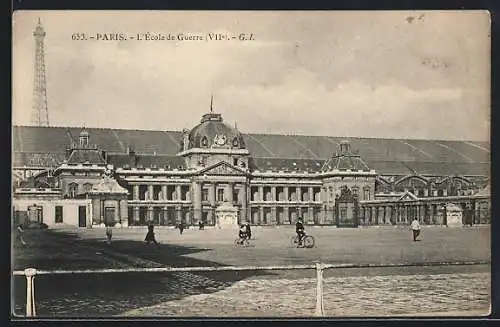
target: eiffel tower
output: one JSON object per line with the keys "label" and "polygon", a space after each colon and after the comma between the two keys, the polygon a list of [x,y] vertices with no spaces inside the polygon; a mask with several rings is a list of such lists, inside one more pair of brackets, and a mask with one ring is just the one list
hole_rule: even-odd
{"label": "eiffel tower", "polygon": [[32,115],[32,124],[36,126],[48,126],[49,122],[46,91],[46,82],[44,50],[44,38],[46,34],[42,26],[40,19],[38,19],[38,24],[33,34],[35,39],[35,54],[34,77],[33,102]]}

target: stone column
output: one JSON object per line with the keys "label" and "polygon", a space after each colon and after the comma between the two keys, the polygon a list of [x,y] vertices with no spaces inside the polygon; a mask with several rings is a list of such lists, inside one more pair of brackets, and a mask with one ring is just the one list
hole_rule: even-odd
{"label": "stone column", "polygon": [[146,187],[148,187],[148,198],[147,196],[146,200],[152,200],[153,198],[153,186],[154,185],[150,184]]}
{"label": "stone column", "polygon": [[201,202],[201,186],[199,182],[194,182],[192,183],[193,195],[193,204],[194,210],[193,215],[194,221],[200,221],[202,216],[201,209],[202,209]]}
{"label": "stone column", "polygon": [[148,222],[152,222],[153,220],[153,207],[149,206],[148,205],[147,212],[147,220]]}
{"label": "stone column", "polygon": [[380,206],[378,210],[378,225],[382,225],[385,224],[385,207]]}
{"label": "stone column", "polygon": [[311,205],[308,209],[308,217],[309,215],[308,220],[309,222],[314,224],[314,209]]}
{"label": "stone column", "polygon": [[213,183],[209,185],[208,190],[209,201],[211,206],[214,207],[215,207],[216,203],[216,185],[217,184]]}
{"label": "stone column", "polygon": [[325,205],[322,205],[320,211],[320,216],[319,223],[321,224],[325,224],[326,218],[326,214]]}
{"label": "stone column", "polygon": [[[182,207],[178,206],[176,208],[176,220],[177,224],[180,224],[182,220]],[[191,223],[187,221],[186,220],[185,224],[188,225]]]}
{"label": "stone column", "polygon": [[271,197],[273,202],[276,202],[277,201],[276,196],[277,196],[276,193],[276,186],[272,186],[271,189]]}
{"label": "stone column", "polygon": [[176,197],[176,201],[181,201],[181,185],[179,184],[177,185],[175,185],[175,191]]}
{"label": "stone column", "polygon": [[476,221],[477,220],[479,220],[480,216],[479,206],[478,205],[477,201],[473,200],[475,201],[472,201],[472,222],[470,222],[471,227]]}
{"label": "stone column", "polygon": [[104,223],[104,202],[105,201],[101,200],[99,202],[99,209],[100,207],[99,212],[100,210],[99,219],[99,224]]}
{"label": "stone column", "polygon": [[139,200],[139,185],[133,185],[133,200]]}
{"label": "stone column", "polygon": [[258,201],[262,201],[266,200],[264,198],[264,193],[263,186],[261,185],[258,186],[259,197]]}
{"label": "stone column", "polygon": [[140,220],[139,211],[139,207],[135,206],[134,208],[133,206],[133,217],[134,223],[137,225],[138,224]]}
{"label": "stone column", "polygon": [[259,224],[262,225],[264,221],[264,208],[263,206],[259,206]]}
{"label": "stone column", "polygon": [[120,221],[123,227],[127,227],[128,225],[128,209],[127,200],[123,200],[125,199],[119,201],[120,215]]}
{"label": "stone column", "polygon": [[274,205],[271,209],[271,220],[270,224],[272,225],[276,225],[277,223],[277,209]]}
{"label": "stone column", "polygon": [[327,193],[326,188],[323,188],[323,186],[320,190],[320,202],[324,203],[325,205],[327,202]]}
{"label": "stone column", "polygon": [[233,198],[233,193],[234,187],[233,183],[229,182],[227,186],[227,194],[226,198],[229,203],[233,204],[234,199]]}
{"label": "stone column", "polygon": [[284,186],[283,190],[284,194],[284,198],[286,199],[284,199],[287,203],[289,200],[289,190],[288,186]]}
{"label": "stone column", "polygon": [[168,207],[166,206],[165,205],[162,209],[162,220],[160,221],[160,225],[167,225],[168,223]]}
{"label": "stone column", "polygon": [[92,200],[92,221],[94,224],[98,224],[100,220],[101,213],[100,204],[100,200],[95,198],[93,199]]}
{"label": "stone column", "polygon": [[164,184],[161,186],[162,192],[162,200],[167,201],[168,197],[167,196],[167,186],[168,185]]}
{"label": "stone column", "polygon": [[372,223],[370,224],[375,225],[379,222],[376,221],[378,220],[377,209],[378,209],[375,205],[374,207],[373,205],[371,214],[372,216]]}
{"label": "stone column", "polygon": [[289,224],[290,220],[289,213],[289,207],[285,206],[283,209],[283,223]]}
{"label": "stone column", "polygon": [[309,198],[309,202],[314,202],[314,196],[313,187],[309,187],[308,192]]}
{"label": "stone column", "polygon": [[247,210],[247,188],[246,184],[242,184],[240,189],[240,193],[241,213],[241,218],[243,221],[247,221],[249,220]]}
{"label": "stone column", "polygon": [[300,186],[296,187],[296,189],[297,201],[301,202],[302,200],[302,190]]}

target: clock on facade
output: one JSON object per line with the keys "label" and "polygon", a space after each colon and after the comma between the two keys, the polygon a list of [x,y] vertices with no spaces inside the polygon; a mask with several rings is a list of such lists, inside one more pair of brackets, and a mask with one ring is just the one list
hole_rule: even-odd
{"label": "clock on facade", "polygon": [[221,146],[225,145],[227,140],[226,136],[224,135],[216,135],[214,139],[214,144]]}

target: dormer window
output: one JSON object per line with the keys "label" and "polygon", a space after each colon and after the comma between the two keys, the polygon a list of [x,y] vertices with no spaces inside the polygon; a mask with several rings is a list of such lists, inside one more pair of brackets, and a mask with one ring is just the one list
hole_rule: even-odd
{"label": "dormer window", "polygon": [[347,141],[342,141],[340,144],[340,154],[345,154],[349,152],[350,152],[350,143]]}
{"label": "dormer window", "polygon": [[202,148],[203,147],[208,147],[208,138],[205,136],[204,135],[201,141]]}
{"label": "dormer window", "polygon": [[79,136],[79,143],[80,147],[87,147],[89,144],[89,133],[84,130],[84,131],[81,132]]}
{"label": "dormer window", "polygon": [[73,198],[77,195],[78,191],[78,184],[76,183],[70,183],[68,186],[68,193],[69,197]]}
{"label": "dormer window", "polygon": [[238,147],[239,145],[238,139],[239,138],[235,137],[232,142],[233,147]]}

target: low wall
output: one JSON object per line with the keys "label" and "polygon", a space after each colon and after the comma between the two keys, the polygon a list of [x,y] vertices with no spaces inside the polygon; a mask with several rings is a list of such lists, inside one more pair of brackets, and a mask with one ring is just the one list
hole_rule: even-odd
{"label": "low wall", "polygon": [[[36,205],[42,209],[42,217],[41,221],[52,228],[67,228],[71,226],[75,227],[79,227],[79,206],[86,206],[86,225],[88,225],[91,216],[92,208],[91,200],[83,199],[70,199],[48,200],[18,199],[13,201],[14,211],[27,212],[29,207]],[[62,206],[62,222],[56,222],[56,206]]]}

